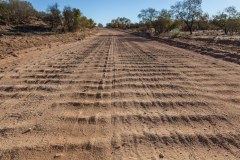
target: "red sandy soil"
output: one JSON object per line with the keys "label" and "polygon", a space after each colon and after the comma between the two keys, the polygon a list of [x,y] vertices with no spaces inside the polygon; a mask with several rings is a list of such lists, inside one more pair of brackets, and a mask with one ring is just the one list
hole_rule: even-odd
{"label": "red sandy soil", "polygon": [[17,56],[20,50],[36,47],[43,47],[43,48],[50,47],[54,44],[58,44],[59,45],[71,42],[80,41],[84,39],[84,38],[93,34],[98,31],[96,30],[87,30],[83,32],[69,33],[64,33],[60,34],[52,33],[40,33],[36,34],[28,33],[12,34],[11,35],[3,34],[0,37],[0,58],[2,58],[10,56]]}
{"label": "red sandy soil", "polygon": [[96,34],[81,41],[43,47],[39,49],[29,48],[19,52],[17,57],[12,56],[1,59],[0,80],[0,159],[74,159],[107,159],[120,159],[153,160],[166,159],[171,160],[175,159],[182,160],[191,159],[236,160],[240,158],[240,66],[235,63],[228,62],[206,55],[183,49],[178,48],[118,31],[108,30],[101,30]]}

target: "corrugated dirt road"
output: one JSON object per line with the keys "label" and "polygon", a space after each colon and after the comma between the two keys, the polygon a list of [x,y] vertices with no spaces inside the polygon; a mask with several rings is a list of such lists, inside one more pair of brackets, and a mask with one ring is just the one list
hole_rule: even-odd
{"label": "corrugated dirt road", "polygon": [[205,159],[226,160],[240,159],[240,69],[239,65],[170,46],[130,35],[122,32],[110,30],[101,30],[98,34],[82,41],[27,52],[18,57],[0,60],[0,121],[0,159],[12,159],[16,160],[23,159],[63,159],[74,160],[81,159],[85,160],[89,159],[138,160],[180,159],[201,160]]}

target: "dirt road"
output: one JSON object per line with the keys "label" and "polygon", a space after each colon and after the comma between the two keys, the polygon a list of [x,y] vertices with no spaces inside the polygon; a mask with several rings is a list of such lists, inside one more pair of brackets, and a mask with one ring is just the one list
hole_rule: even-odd
{"label": "dirt road", "polygon": [[0,159],[35,159],[80,159],[84,160],[91,159],[112,159],[117,160],[122,159],[126,160],[133,159],[139,160],[180,159],[214,159],[218,160],[235,159],[240,159],[240,69],[239,65],[170,46],[117,31],[103,30],[96,35],[82,41],[39,49],[30,49],[16,57],[0,60],[1,65],[0,72]]}

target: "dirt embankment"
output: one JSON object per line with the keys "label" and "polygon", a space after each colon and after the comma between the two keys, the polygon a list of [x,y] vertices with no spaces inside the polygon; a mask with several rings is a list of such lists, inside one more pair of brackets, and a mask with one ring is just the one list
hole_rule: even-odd
{"label": "dirt embankment", "polygon": [[160,37],[152,36],[147,35],[135,32],[132,34],[148,38],[149,39],[155,40],[173,46],[181,48],[190,50],[204,55],[208,55],[216,58],[223,59],[223,60],[240,64],[240,46],[239,48],[240,41],[239,39],[235,39],[217,38],[219,39],[211,38],[204,38],[188,37],[190,36],[171,38],[173,37],[164,37],[158,36]]}
{"label": "dirt embankment", "polygon": [[60,34],[49,32],[51,33],[40,33],[36,34],[32,33],[18,33],[14,34],[10,33],[2,34],[0,36],[0,58],[5,58],[11,56],[18,56],[20,50],[26,49],[28,48],[44,46],[51,48],[51,45],[55,43],[62,44],[82,40],[86,37],[94,34],[98,31],[96,30],[87,30],[83,32],[71,33],[64,33]]}

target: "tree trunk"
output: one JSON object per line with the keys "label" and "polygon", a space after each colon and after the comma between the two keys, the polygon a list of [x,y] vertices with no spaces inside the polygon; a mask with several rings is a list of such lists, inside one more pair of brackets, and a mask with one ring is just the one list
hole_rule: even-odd
{"label": "tree trunk", "polygon": [[187,25],[191,36],[193,32],[192,27],[193,26]]}
{"label": "tree trunk", "polygon": [[190,32],[190,36],[191,35],[193,34],[192,27],[189,28]]}
{"label": "tree trunk", "polygon": [[225,27],[224,30],[224,31],[227,36],[228,32],[227,27]]}
{"label": "tree trunk", "polygon": [[191,36],[193,32],[192,27],[193,24],[192,21],[190,25],[189,22],[190,21],[184,21],[186,24],[190,32],[190,34]]}

